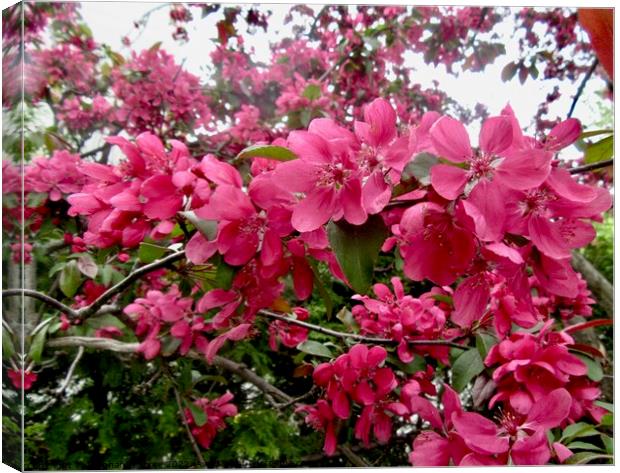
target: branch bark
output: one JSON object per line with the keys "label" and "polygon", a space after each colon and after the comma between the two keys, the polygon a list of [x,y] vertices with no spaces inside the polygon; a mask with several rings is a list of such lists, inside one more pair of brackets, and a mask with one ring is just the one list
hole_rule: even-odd
{"label": "branch bark", "polygon": [[[340,332],[299,320],[263,309],[258,311],[258,314],[269,318],[300,326],[316,332],[342,339],[353,339],[361,342],[372,343],[379,345],[394,345],[400,343],[392,339],[369,337],[357,334],[351,333]],[[436,345],[449,346],[464,349],[471,347],[446,340],[413,340],[408,342],[409,345]]]}
{"label": "branch bark", "polygon": [[609,318],[613,318],[613,285],[586,259],[581,253],[574,251],[572,259],[572,265],[574,269],[582,274],[592,292],[597,300],[599,305]]}
{"label": "branch bark", "polygon": [[166,266],[185,257],[185,251],[183,250],[172,254],[137,269],[131,273],[117,284],[113,286],[105,292],[94,301],[90,305],[76,311],[76,318],[83,320],[93,315],[115,296],[120,293],[141,277],[151,272]]}
{"label": "branch bark", "polygon": [[573,168],[568,170],[570,174],[577,174],[604,168],[609,166],[613,166],[614,161],[612,157],[612,159],[602,161]]}
{"label": "branch bark", "polygon": [[[104,350],[120,353],[135,353],[140,344],[136,343],[126,343],[111,339],[91,337],[75,336],[69,336],[49,340],[46,345],[53,348],[70,347],[80,347]],[[273,396],[283,402],[292,402],[293,398],[269,383],[244,365],[220,356],[216,356],[213,361],[213,365],[237,375],[242,379],[254,385],[266,394]],[[201,354],[194,351],[190,351],[187,356],[207,363],[205,357]]]}

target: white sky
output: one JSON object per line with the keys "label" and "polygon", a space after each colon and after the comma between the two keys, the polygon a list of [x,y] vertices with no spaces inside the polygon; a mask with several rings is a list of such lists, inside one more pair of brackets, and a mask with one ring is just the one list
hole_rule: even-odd
{"label": "white sky", "polygon": [[[464,72],[457,77],[446,73],[444,66],[435,67],[424,64],[420,55],[408,54],[406,59],[418,72],[414,77],[414,82],[419,82],[426,87],[432,87],[432,80],[438,80],[440,88],[462,105],[473,108],[477,102],[485,104],[491,114],[497,114],[509,101],[524,128],[529,125],[537,110],[538,106],[553,89],[554,85],[562,83],[562,97],[551,105],[548,118],[565,117],[579,83],[572,84],[555,80],[528,80],[522,86],[517,78],[505,83],[500,78],[503,67],[518,56],[517,42],[510,39],[514,36],[513,24],[506,22],[501,33],[506,39],[506,55],[501,56],[481,73]],[[122,36],[129,35],[134,41],[131,48],[139,51],[161,41],[164,49],[173,54],[179,63],[184,60],[185,68],[205,80],[206,68],[210,60],[209,54],[214,48],[213,40],[216,36],[215,21],[220,15],[210,15],[204,19],[196,18],[187,26],[190,40],[186,43],[180,43],[172,39],[173,28],[169,19],[169,9],[165,7],[152,12],[149,18],[148,25],[137,39],[133,22],[141,18],[145,13],[162,4],[141,2],[82,2],[82,16],[92,30],[96,41],[108,44],[115,50],[127,54],[129,49],[121,45]],[[269,21],[270,27],[266,35],[260,28],[258,33],[244,36],[247,45],[255,48],[258,59],[266,62],[270,61],[268,43],[291,34],[290,25],[284,25],[284,17],[291,6],[271,4],[269,8],[273,13]],[[595,92],[604,89],[603,81],[594,75],[588,83],[573,115],[581,120],[586,128],[599,118],[595,112]],[[471,138],[477,135],[476,126],[470,126]],[[318,12],[322,5],[309,5]]]}

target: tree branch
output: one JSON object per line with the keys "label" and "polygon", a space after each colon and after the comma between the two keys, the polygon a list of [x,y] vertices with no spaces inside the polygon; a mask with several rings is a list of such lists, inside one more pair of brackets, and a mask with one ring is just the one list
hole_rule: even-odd
{"label": "tree branch", "polygon": [[571,118],[577,103],[584,89],[586,84],[594,72],[599,63],[598,57],[596,58],[592,65],[586,74],[583,80],[579,86],[571,104],[571,106],[568,113],[567,118]]}
{"label": "tree branch", "polygon": [[83,355],[84,351],[84,347],[80,346],[77,353],[75,358],[71,365],[63,382],[60,387],[56,390],[52,399],[41,408],[35,411],[34,415],[38,415],[46,410],[57,402],[68,386],[77,366]]}
{"label": "tree branch", "polygon": [[116,295],[120,293],[128,287],[135,281],[145,275],[151,272],[166,266],[185,257],[185,250],[170,255],[154,262],[138,268],[118,283],[110,288],[89,305],[77,311],[76,318],[83,320],[93,315]]}
{"label": "tree branch", "polygon": [[[120,353],[135,353],[140,343],[126,343],[111,339],[91,337],[75,336],[67,336],[59,338],[52,339],[47,342],[47,346],[54,348],[65,347],[80,347],[105,350]],[[244,380],[254,385],[265,393],[273,396],[284,402],[289,402],[294,399],[259,376],[244,365],[220,356],[215,356],[212,364],[220,368],[233,373],[237,375]],[[187,355],[190,358],[206,362],[204,355],[191,350]]]}
{"label": "tree branch", "polygon": [[[394,345],[400,343],[392,339],[369,337],[357,334],[351,333],[340,332],[282,315],[264,309],[258,311],[258,314],[273,319],[300,326],[319,333],[336,337],[342,339],[353,339],[361,342],[372,343],[379,345]],[[407,342],[410,345],[436,345],[449,346],[457,348],[466,349],[470,347],[447,340],[412,340]]]}
{"label": "tree branch", "polygon": [[607,167],[609,166],[613,166],[614,160],[613,158],[611,159],[602,161],[573,168],[568,170],[570,174],[577,174],[586,172]]}
{"label": "tree branch", "polygon": [[77,317],[77,311],[71,308],[59,301],[47,295],[35,290],[27,289],[7,289],[2,291],[2,297],[23,296],[40,300],[49,306],[67,314],[67,316],[74,318]]}
{"label": "tree branch", "polygon": [[582,274],[602,310],[611,318],[613,317],[613,286],[581,253],[574,251],[572,258],[572,265],[575,270]]}
{"label": "tree branch", "polygon": [[348,445],[342,445],[338,447],[338,448],[347,458],[354,466],[361,467],[367,467],[371,466],[368,463],[355,453],[354,453]]}
{"label": "tree branch", "polygon": [[178,406],[179,414],[181,417],[189,439],[193,449],[200,464],[203,469],[206,469],[207,467],[206,463],[202,454],[191,431],[189,424],[182,405],[182,401],[179,393],[175,385],[172,383],[172,388],[174,392],[175,398]]}

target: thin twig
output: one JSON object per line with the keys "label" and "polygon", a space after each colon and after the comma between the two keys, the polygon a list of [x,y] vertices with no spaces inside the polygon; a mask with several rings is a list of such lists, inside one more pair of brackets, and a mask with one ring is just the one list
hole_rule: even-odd
{"label": "thin twig", "polygon": [[40,300],[49,306],[53,307],[62,312],[66,313],[70,317],[76,317],[77,313],[75,310],[67,306],[61,302],[47,295],[37,291],[29,289],[8,289],[2,291],[2,297],[22,296],[29,297]]}
{"label": "thin twig", "polygon": [[611,159],[602,161],[573,168],[568,170],[570,174],[577,174],[586,172],[603,168],[610,166],[613,166],[614,160],[613,158]]}
{"label": "thin twig", "polygon": [[[319,333],[332,336],[343,339],[353,339],[361,342],[372,343],[379,345],[394,345],[400,343],[392,339],[369,337],[357,334],[340,332],[299,320],[263,309],[257,312],[258,314],[274,319],[283,321],[291,324],[300,326]],[[449,346],[462,349],[466,349],[471,347],[447,340],[412,340],[407,342],[410,345],[436,345]]]}
{"label": "thin twig", "polygon": [[116,295],[120,293],[132,284],[136,280],[149,273],[166,266],[181,259],[186,255],[184,250],[170,255],[154,262],[141,267],[132,272],[125,278],[105,292],[89,305],[77,311],[77,318],[83,320],[93,315]]}
{"label": "thin twig", "polygon": [[80,346],[74,360],[70,366],[64,381],[58,389],[54,393],[54,397],[47,403],[41,408],[34,412],[34,415],[38,415],[46,410],[57,402],[68,386],[72,378],[76,368],[83,355],[84,351],[84,347]]}
{"label": "thin twig", "polygon": [[174,392],[179,411],[181,417],[186,430],[187,434],[197,458],[200,463],[202,468],[206,470],[207,466],[206,463],[192,433],[186,416],[183,407],[181,398],[176,386],[172,383],[172,388]]}
{"label": "thin twig", "polygon": [[350,447],[346,445],[342,445],[338,447],[338,448],[347,458],[354,466],[361,467],[369,467],[370,465],[358,455],[352,451]]}
{"label": "thin twig", "polygon": [[598,57],[596,58],[579,86],[571,104],[571,106],[568,113],[567,118],[570,118],[572,115],[579,99],[584,89],[586,84],[594,72],[599,63]]}
{"label": "thin twig", "polygon": [[[121,353],[136,353],[140,343],[126,343],[111,339],[92,337],[70,336],[52,339],[47,342],[47,346],[54,348],[80,346],[87,348],[101,349]],[[225,358],[218,355],[214,357],[212,365],[233,373],[237,375],[244,380],[254,385],[266,394],[269,394],[283,402],[289,402],[293,400],[293,397],[285,393],[271,384],[244,365]],[[194,351],[190,350],[187,355],[190,358],[206,362],[204,355]]]}

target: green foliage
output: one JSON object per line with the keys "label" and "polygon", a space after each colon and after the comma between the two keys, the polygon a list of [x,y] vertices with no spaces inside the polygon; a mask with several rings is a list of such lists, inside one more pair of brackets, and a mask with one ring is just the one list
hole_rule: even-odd
{"label": "green foliage", "polygon": [[302,438],[294,423],[278,415],[277,411],[269,408],[243,412],[236,416],[230,423],[233,440],[230,448],[224,449],[220,458],[226,462],[237,460],[243,465],[250,464],[254,467],[264,466],[278,466],[282,464],[295,464],[304,453],[311,451],[312,443]]}
{"label": "green foliage", "polygon": [[373,214],[363,225],[353,225],[344,221],[330,222],[328,226],[328,234],[330,242],[339,263],[352,288],[360,294],[365,294],[373,280],[374,268],[378,258],[381,246],[385,240],[387,229],[381,217]]}
{"label": "green foliage", "polygon": [[588,246],[582,250],[583,255],[610,281],[613,282],[613,249],[614,217],[611,215],[607,215],[602,223],[594,223],[597,235],[595,240]]}
{"label": "green foliage", "polygon": [[244,149],[238,154],[236,159],[244,159],[254,157],[259,157],[272,159],[280,161],[289,161],[297,158],[297,155],[287,148],[273,145],[253,145]]}
{"label": "green foliage", "polygon": [[457,357],[452,366],[452,387],[458,392],[462,391],[473,378],[484,370],[484,366],[478,348],[473,348],[464,352]]}

